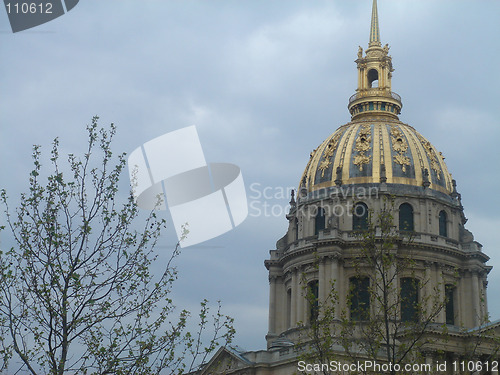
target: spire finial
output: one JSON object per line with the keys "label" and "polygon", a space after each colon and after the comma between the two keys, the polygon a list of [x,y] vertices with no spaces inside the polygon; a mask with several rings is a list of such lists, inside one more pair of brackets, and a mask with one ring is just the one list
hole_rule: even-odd
{"label": "spire finial", "polygon": [[392,91],[391,85],[391,81],[393,69],[391,56],[388,54],[389,50],[388,43],[383,47],[381,46],[378,16],[377,1],[373,0],[369,46],[366,50],[366,54],[363,57],[363,49],[359,47],[356,61],[358,72],[358,87],[355,94],[350,97],[348,107],[350,113],[353,119],[370,116],[379,115],[387,117],[397,118],[401,111],[402,105],[400,96]]}
{"label": "spire finial", "polygon": [[376,46],[381,46],[380,37],[377,6],[377,0],[373,0],[372,11],[371,25],[370,34],[369,47]]}

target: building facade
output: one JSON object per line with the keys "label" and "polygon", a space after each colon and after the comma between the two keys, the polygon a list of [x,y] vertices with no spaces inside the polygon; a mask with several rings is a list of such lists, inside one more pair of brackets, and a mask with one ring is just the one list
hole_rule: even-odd
{"label": "building facade", "polygon": [[[335,358],[346,361],[373,359],[379,354],[369,353],[370,339],[377,343],[381,362],[397,361],[406,345],[415,349],[400,362],[418,362],[435,365],[439,361],[447,361],[446,373],[496,373],[498,323],[488,322],[487,276],[491,269],[487,264],[488,257],[465,226],[467,220],[456,185],[439,150],[411,126],[400,121],[398,117],[403,107],[401,97],[391,90],[393,67],[388,45],[383,46],[380,39],[377,4],[373,2],[369,44],[365,52],[360,46],[357,55],[358,87],[347,103],[352,121],[341,126],[311,153],[295,196],[291,196],[288,231],[277,243],[265,265],[269,272],[270,293],[267,350],[247,352],[234,348],[221,348],[211,361],[200,370],[199,374],[286,374],[301,373],[298,363],[301,358],[315,358],[320,361]],[[322,331],[334,335],[325,357],[316,353]],[[386,335],[368,337],[365,332],[389,316]],[[468,360],[485,363],[480,370],[467,368]],[[384,356],[390,346],[394,357]],[[343,373],[333,370],[319,373]],[[438,373],[436,367],[427,373]],[[320,324],[329,324],[328,330]]]}

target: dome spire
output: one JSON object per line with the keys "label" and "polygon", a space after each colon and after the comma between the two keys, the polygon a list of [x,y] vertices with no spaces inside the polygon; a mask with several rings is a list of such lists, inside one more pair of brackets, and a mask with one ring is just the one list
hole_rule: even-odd
{"label": "dome spire", "polygon": [[380,38],[380,34],[378,18],[377,1],[378,0],[373,0],[372,10],[371,25],[370,34],[369,47],[381,46]]}
{"label": "dome spire", "polygon": [[370,40],[364,56],[363,49],[359,47],[356,61],[358,72],[358,86],[355,94],[350,97],[348,107],[353,119],[366,116],[381,115],[392,117],[397,119],[401,111],[402,105],[400,96],[392,91],[391,81],[393,69],[391,56],[389,54],[389,45],[381,46],[378,16],[377,0],[373,0],[371,21]]}

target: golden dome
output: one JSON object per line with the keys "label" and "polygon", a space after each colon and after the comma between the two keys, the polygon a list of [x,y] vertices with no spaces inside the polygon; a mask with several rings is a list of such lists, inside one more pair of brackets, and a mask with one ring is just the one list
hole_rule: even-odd
{"label": "golden dome", "polygon": [[356,62],[358,73],[358,86],[355,94],[350,97],[348,107],[352,121],[340,127],[317,148],[311,154],[309,162],[301,178],[300,189],[312,192],[335,186],[358,184],[377,184],[384,183],[428,188],[447,194],[454,193],[452,178],[448,171],[442,155],[433,145],[412,127],[399,121],[398,116],[401,112],[402,104],[400,96],[392,91],[392,77],[393,67],[388,44],[381,46],[376,1],[374,0],[368,49],[363,54],[363,49],[359,47]]}
{"label": "golden dome", "polygon": [[408,185],[426,187],[448,194],[453,192],[452,178],[447,168],[442,155],[433,145],[412,127],[388,116],[377,116],[371,117],[365,116],[340,127],[317,148],[311,154],[309,162],[302,176],[300,187],[305,188],[310,192],[329,187],[339,185],[383,183]]}

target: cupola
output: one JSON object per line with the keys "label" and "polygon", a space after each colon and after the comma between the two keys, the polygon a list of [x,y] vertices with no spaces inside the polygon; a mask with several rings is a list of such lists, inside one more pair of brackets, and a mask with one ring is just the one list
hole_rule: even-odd
{"label": "cupola", "polygon": [[380,114],[387,115],[397,119],[402,107],[401,97],[397,94],[391,91],[391,81],[393,69],[391,56],[389,54],[389,47],[387,43],[383,48],[380,39],[377,5],[376,0],[373,3],[369,45],[364,56],[362,47],[359,47],[356,61],[358,72],[358,87],[355,94],[350,97],[348,107],[353,120],[354,119],[369,115]]}

